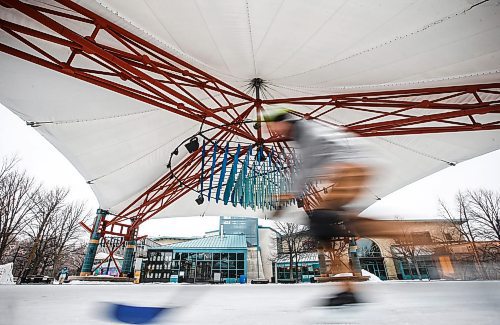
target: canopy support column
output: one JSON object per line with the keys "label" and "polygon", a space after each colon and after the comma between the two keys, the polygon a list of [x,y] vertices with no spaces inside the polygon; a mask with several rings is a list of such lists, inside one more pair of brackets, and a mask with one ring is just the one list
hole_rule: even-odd
{"label": "canopy support column", "polygon": [[123,238],[126,240],[125,245],[125,250],[123,262],[121,270],[120,275],[126,277],[133,277],[133,268],[135,257],[135,250],[137,241],[138,231],[138,227],[136,226],[129,230],[128,234]]}
{"label": "canopy support column", "polygon": [[349,245],[349,257],[351,268],[351,270],[353,274],[353,276],[362,276],[362,274],[360,262],[357,251],[357,246],[356,239],[354,238],[350,238]]}
{"label": "canopy support column", "polygon": [[137,239],[133,238],[131,240],[126,241],[126,246],[123,263],[122,265],[121,276],[124,276],[129,277],[132,272],[134,259],[134,254],[136,246],[136,240]]}
{"label": "canopy support column", "polygon": [[96,215],[95,221],[93,227],[90,239],[85,255],[84,260],[81,271],[80,276],[87,276],[91,275],[95,257],[101,236],[101,232],[100,229],[104,219],[108,213],[106,210],[98,209]]}

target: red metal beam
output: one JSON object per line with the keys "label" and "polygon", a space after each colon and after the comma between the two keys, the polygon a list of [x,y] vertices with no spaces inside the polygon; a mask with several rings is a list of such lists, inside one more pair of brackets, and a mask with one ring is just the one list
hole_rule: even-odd
{"label": "red metal beam", "polygon": [[449,86],[426,88],[403,89],[399,90],[391,90],[371,92],[350,93],[344,94],[325,95],[301,97],[286,98],[282,98],[263,100],[263,103],[268,104],[284,104],[288,103],[291,104],[305,101],[322,99],[331,100],[338,100],[350,98],[354,99],[365,100],[369,98],[376,97],[386,98],[386,96],[394,95],[391,98],[398,98],[414,96],[429,95],[458,92],[465,92],[470,93],[480,91],[491,88],[500,88],[500,83],[491,83],[487,84],[475,84],[469,85]]}
{"label": "red metal beam", "polygon": [[363,130],[365,131],[382,130],[396,126],[399,127],[423,123],[426,122],[438,121],[449,118],[454,118],[467,116],[472,115],[482,115],[488,113],[500,113],[500,105],[492,105],[489,106],[472,109],[457,110],[455,111],[443,113],[412,117],[390,121],[381,122],[362,125],[356,126],[351,127],[352,130]]}
{"label": "red metal beam", "polygon": [[114,253],[122,246],[124,245],[125,241],[124,239],[123,241],[112,250],[111,249],[107,241],[106,237],[103,235],[102,239],[108,251],[108,256],[102,260],[99,264],[92,269],[92,273],[98,268],[105,263],[108,259],[112,259],[112,260],[116,267],[119,272],[120,273],[121,273],[121,269],[119,265],[114,257]]}
{"label": "red metal beam", "polygon": [[91,234],[92,233],[92,229],[86,225],[83,221],[80,221],[79,223],[82,227],[83,228],[88,232]]}
{"label": "red metal beam", "polygon": [[[480,98],[479,94],[495,94],[500,87],[500,83],[403,90],[399,91],[384,91],[368,93],[345,94],[294,98],[272,99],[263,101],[267,104],[286,104],[295,109],[294,114],[310,119],[315,119],[324,123],[335,125],[329,120],[322,117],[327,113],[332,113],[349,110],[358,112],[366,113],[367,117],[353,121],[346,122],[342,125],[363,136],[379,136],[447,132],[458,132],[496,129],[495,126],[477,122],[476,116],[487,114],[491,117],[499,112],[500,97],[496,97],[487,101]],[[270,137],[265,142],[280,141],[284,140]],[[476,101],[470,102],[470,94],[474,97]],[[468,120],[456,120],[465,116]],[[378,119],[385,119],[381,122],[372,122]],[[455,97],[455,102],[448,102]],[[432,121],[435,125],[428,125]]]}
{"label": "red metal beam", "polygon": [[443,133],[463,132],[474,131],[479,131],[500,130],[500,125],[488,125],[474,126],[466,125],[468,126],[448,127],[428,127],[410,128],[406,129],[402,128],[392,129],[389,131],[379,131],[372,133],[362,133],[361,136],[366,137],[378,137],[400,135],[428,134]]}

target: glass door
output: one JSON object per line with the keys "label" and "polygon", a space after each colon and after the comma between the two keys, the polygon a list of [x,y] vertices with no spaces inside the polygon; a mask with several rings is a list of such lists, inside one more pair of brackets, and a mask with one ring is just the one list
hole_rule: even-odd
{"label": "glass door", "polygon": [[196,267],[196,282],[207,282],[211,280],[212,278],[212,274],[211,261],[198,261]]}

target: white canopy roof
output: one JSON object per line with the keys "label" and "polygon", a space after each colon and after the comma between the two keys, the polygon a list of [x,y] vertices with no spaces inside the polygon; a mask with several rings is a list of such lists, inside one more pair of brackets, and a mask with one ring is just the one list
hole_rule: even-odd
{"label": "white canopy roof", "polygon": [[[78,1],[81,5],[242,91],[251,79],[258,77],[267,81],[268,87],[263,95],[267,98],[275,98],[500,82],[500,6],[498,1],[412,1],[408,0],[354,1],[291,1],[259,0],[215,1],[109,0],[105,1]],[[0,101],[25,121],[50,122],[35,129],[64,154],[85,178],[89,180],[102,208],[118,213],[166,172],[166,164],[172,151],[181,141],[197,132],[199,126],[197,122],[116,93],[44,68],[0,52]],[[448,166],[447,162],[457,163],[500,148],[500,131],[479,131],[470,132],[373,137],[369,138],[377,155],[383,158],[387,171],[365,205],[410,183]],[[260,213],[213,203],[194,204],[197,193],[190,193],[164,210],[159,216],[226,215],[255,215]],[[0,19],[44,29],[15,10],[0,7]],[[325,114],[326,120],[342,124],[359,117],[349,113]],[[0,30],[0,42],[18,47],[20,42]],[[44,7],[59,6],[51,1],[30,1]],[[450,99],[450,103],[476,100],[462,96]],[[54,55],[67,56],[67,51],[54,47]],[[499,100],[499,95],[489,94],[488,100]],[[113,41],[100,35],[102,43]]]}

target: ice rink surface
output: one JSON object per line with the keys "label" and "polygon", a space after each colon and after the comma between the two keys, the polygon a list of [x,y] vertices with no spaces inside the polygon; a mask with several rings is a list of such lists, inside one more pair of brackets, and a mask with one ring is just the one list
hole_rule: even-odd
{"label": "ice rink surface", "polygon": [[0,286],[0,324],[16,325],[21,324],[121,324],[108,317],[109,303],[119,303],[138,306],[180,307],[157,317],[157,324],[264,324],[268,325],[291,324],[500,324],[500,282],[448,282],[442,281],[420,282],[405,282],[393,281],[378,283],[364,283],[358,286],[364,304],[336,309],[317,308],[318,299],[340,290],[333,284],[265,285],[182,285],[160,284],[129,285],[105,284]]}

